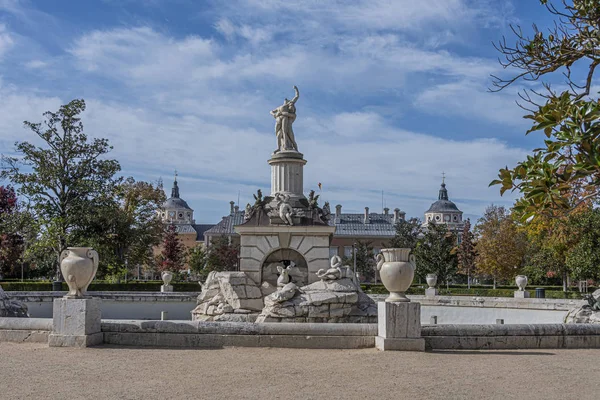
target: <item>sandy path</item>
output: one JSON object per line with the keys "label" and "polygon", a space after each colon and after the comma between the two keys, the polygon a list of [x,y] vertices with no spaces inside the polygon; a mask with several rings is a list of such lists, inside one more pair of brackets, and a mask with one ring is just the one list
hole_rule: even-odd
{"label": "sandy path", "polygon": [[413,353],[379,352],[373,349],[359,350],[315,350],[232,348],[213,350],[150,349],[101,347],[80,350],[74,349],[49,348],[41,344],[0,343],[0,399],[287,399],[500,399],[600,399],[600,350],[551,350]]}

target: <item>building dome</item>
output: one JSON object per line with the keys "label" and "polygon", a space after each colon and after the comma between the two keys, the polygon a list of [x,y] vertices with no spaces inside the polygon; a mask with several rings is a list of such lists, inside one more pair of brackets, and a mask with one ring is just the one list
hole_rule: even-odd
{"label": "building dome", "polygon": [[442,183],[440,188],[438,197],[438,201],[434,202],[426,212],[426,213],[437,212],[443,212],[447,211],[452,212],[456,212],[460,211],[457,206],[453,202],[448,199],[448,194],[445,183]]}
{"label": "building dome", "polygon": [[175,177],[171,195],[163,204],[161,214],[162,221],[166,223],[183,224],[191,224],[195,223],[193,216],[193,211],[186,201],[180,198],[177,178]]}

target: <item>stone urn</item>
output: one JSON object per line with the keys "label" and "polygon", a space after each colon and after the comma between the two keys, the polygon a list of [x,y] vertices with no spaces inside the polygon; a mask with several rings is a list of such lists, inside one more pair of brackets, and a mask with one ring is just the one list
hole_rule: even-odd
{"label": "stone urn", "polygon": [[384,285],[390,293],[385,302],[409,302],[410,300],[406,297],[405,292],[410,286],[413,280],[416,267],[414,254],[411,254],[411,248],[389,248],[387,249],[382,249],[376,258],[377,262],[377,270],[379,271],[381,280]]}
{"label": "stone urn", "polygon": [[527,276],[523,275],[517,275],[515,279],[517,285],[519,289],[519,291],[524,291],[526,286],[527,286],[528,280]]}
{"label": "stone urn", "polygon": [[165,286],[169,286],[170,283],[173,277],[173,275],[171,272],[167,271],[163,271],[161,275],[163,282]]}
{"label": "stone urn", "polygon": [[426,277],[426,281],[430,289],[434,289],[437,283],[437,275],[435,274],[427,274]]}
{"label": "stone urn", "polygon": [[69,247],[61,253],[60,262],[60,266],[62,274],[69,288],[69,292],[65,296],[65,298],[82,298],[86,297],[87,288],[94,278],[98,269],[99,257],[97,252],[91,248],[85,247]]}

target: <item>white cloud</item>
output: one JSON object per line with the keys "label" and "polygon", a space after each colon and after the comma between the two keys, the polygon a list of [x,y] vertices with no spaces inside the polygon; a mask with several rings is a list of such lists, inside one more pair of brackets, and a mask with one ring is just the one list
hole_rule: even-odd
{"label": "white cloud", "polygon": [[9,50],[13,46],[14,42],[12,38],[5,25],[0,23],[0,61],[3,57]]}
{"label": "white cloud", "polygon": [[32,60],[25,63],[24,66],[29,69],[40,69],[48,66],[48,63],[40,60]]}

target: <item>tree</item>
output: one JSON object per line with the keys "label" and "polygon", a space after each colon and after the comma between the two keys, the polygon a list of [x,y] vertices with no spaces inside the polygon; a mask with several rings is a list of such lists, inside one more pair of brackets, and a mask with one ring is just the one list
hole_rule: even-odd
{"label": "tree", "polygon": [[370,281],[374,279],[375,275],[375,260],[373,252],[372,242],[366,241],[357,241],[355,249],[356,265],[357,272],[364,277],[365,280]]}
{"label": "tree", "polygon": [[590,96],[595,70],[600,62],[600,3],[596,0],[574,0],[569,3],[563,0],[560,7],[555,6],[552,1],[540,0],[546,8],[558,20],[546,35],[533,24],[533,36],[527,36],[519,26],[513,28],[517,43],[512,47],[504,38],[496,47],[504,57],[502,67],[515,69],[519,72],[508,80],[494,76],[494,90],[499,91],[520,80],[533,81],[562,71],[570,89],[558,93],[547,82],[543,83],[544,91],[534,89],[521,93],[520,97],[530,108],[524,107],[530,113],[524,117],[533,120],[533,126],[526,133],[541,131],[546,135],[544,146],[534,150],[532,155],[512,169],[507,167],[500,170],[498,178],[489,185],[501,184],[501,193],[511,190],[520,192],[522,196],[514,208],[525,220],[542,213],[553,215],[571,211],[580,205],[599,200],[600,194],[600,107],[597,96]]}
{"label": "tree", "polygon": [[18,209],[17,198],[14,189],[10,186],[0,186],[0,277],[5,275],[14,274],[17,265],[21,259],[24,248],[24,241],[22,236],[18,232]]}
{"label": "tree", "polygon": [[44,112],[45,121],[41,123],[24,122],[25,126],[35,133],[37,137],[43,141],[43,146],[39,147],[26,141],[16,143],[17,157],[2,156],[3,170],[0,177],[9,179],[20,187],[18,192],[28,198],[36,218],[40,223],[42,236],[48,236],[46,243],[53,246],[56,256],[56,268],[57,280],[61,277],[58,261],[61,252],[72,243],[71,233],[85,217],[97,207],[100,200],[107,198],[106,194],[112,192],[116,183],[113,177],[120,169],[119,162],[102,158],[112,149],[107,139],[88,139],[79,116],[85,109],[85,102],[81,100],[73,100],[69,104],[61,106],[57,112]]}
{"label": "tree", "polygon": [[239,246],[232,244],[227,236],[218,236],[213,238],[212,237],[208,246],[207,253],[208,254],[207,265],[208,271],[234,271],[238,269],[239,257]]}
{"label": "tree", "polygon": [[165,230],[161,253],[159,257],[158,267],[159,271],[166,271],[177,272],[182,269],[185,263],[185,252],[184,247],[177,235],[176,227],[173,225],[169,225]]}
{"label": "tree", "polygon": [[600,280],[600,209],[590,209],[572,217],[569,223],[572,232],[576,233],[577,237],[576,243],[570,247],[566,255],[566,265],[573,276],[578,279],[589,279]]}
{"label": "tree", "polygon": [[416,259],[417,268],[416,272],[423,280],[427,274],[432,273],[436,274],[439,282],[448,282],[456,272],[457,266],[457,259],[455,247],[456,237],[452,232],[450,232],[445,224],[441,224],[429,223],[423,235],[417,243],[414,252]]}
{"label": "tree", "polygon": [[414,249],[417,243],[420,234],[422,233],[421,222],[418,218],[411,218],[409,221],[401,220],[397,223],[395,227],[396,231],[395,236],[390,242],[390,247],[395,248],[409,248]]}
{"label": "tree", "polygon": [[189,249],[187,257],[188,259],[188,264],[191,271],[199,275],[204,279],[206,275],[204,269],[206,267],[207,259],[207,253],[202,245],[198,245]]}
{"label": "tree", "polygon": [[526,236],[519,230],[516,223],[511,217],[510,212],[503,207],[492,205],[486,208],[483,218],[479,219],[475,229],[475,234],[477,238],[477,253],[475,261],[478,272],[493,277],[495,289],[497,279],[509,279],[513,277],[523,265],[527,246]]}
{"label": "tree", "polygon": [[476,254],[475,249],[474,236],[471,230],[470,220],[468,218],[464,225],[461,237],[461,241],[458,247],[457,255],[458,259],[458,272],[467,275],[467,280],[468,288],[470,288],[470,280],[471,272],[474,271]]}
{"label": "tree", "polygon": [[161,184],[154,185],[148,182],[136,181],[130,176],[115,187],[115,191],[103,203],[103,207],[98,207],[87,215],[80,228],[75,230],[73,234],[78,242],[87,243],[98,251],[101,257],[101,265],[98,271],[103,274],[117,274],[121,271],[125,272],[126,266],[145,265],[152,264],[152,248],[160,244],[165,230],[157,212],[165,200],[164,192]]}

